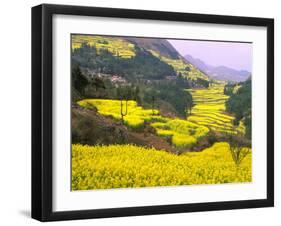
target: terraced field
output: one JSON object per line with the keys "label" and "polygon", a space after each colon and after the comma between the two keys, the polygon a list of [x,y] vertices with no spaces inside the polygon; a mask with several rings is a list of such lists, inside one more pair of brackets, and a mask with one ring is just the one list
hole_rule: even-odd
{"label": "terraced field", "polygon": [[245,128],[241,123],[237,128],[233,124],[234,117],[226,114],[225,109],[225,103],[228,98],[230,98],[223,93],[224,88],[224,84],[214,84],[210,87],[206,89],[196,89],[188,90],[191,92],[193,99],[195,105],[192,110],[192,114],[188,118],[189,121],[202,125],[206,126],[211,129],[216,131],[232,133],[236,131],[244,132]]}
{"label": "terraced field", "polygon": [[72,38],[72,49],[80,48],[83,43],[86,43],[87,45],[94,46],[99,52],[101,49],[105,49],[112,53],[114,56],[118,56],[122,58],[131,58],[135,56],[135,45],[122,39],[117,37],[104,36],[84,35],[73,35]]}
{"label": "terraced field", "polygon": [[189,78],[193,80],[195,80],[198,78],[200,78],[208,81],[209,79],[209,77],[192,65],[192,64],[184,62],[184,60],[180,59],[174,59],[166,57],[163,56],[156,52],[157,51],[150,50],[150,51],[153,55],[157,57],[166,63],[172,66],[177,73],[181,73],[184,76]]}
{"label": "terraced field", "polygon": [[[158,110],[144,109],[137,105],[136,101],[130,100],[127,104],[127,114],[123,118],[125,125],[133,129],[139,129],[144,127],[145,123],[151,125],[156,131],[157,135],[166,139],[170,141],[175,147],[180,148],[190,148],[194,146],[199,140],[208,134],[209,130],[207,127],[193,123],[189,121],[180,119],[173,119],[161,116],[159,114]],[[91,108],[91,106],[95,106],[100,114],[107,116],[113,117],[114,119],[121,120],[120,108],[121,104],[121,100],[95,99],[86,99],[78,102],[79,105],[86,108]],[[124,109],[125,107],[125,101],[122,102]]]}
{"label": "terraced field", "polygon": [[[141,107],[137,105],[136,101],[130,100],[127,103],[127,113],[124,117],[124,123],[129,127],[135,129],[140,128],[145,125],[144,124],[145,122],[156,121],[166,121],[165,119],[160,116],[156,116],[158,115],[158,110],[144,109]],[[79,105],[86,108],[91,108],[91,106],[95,106],[98,110],[99,113],[105,116],[110,116],[114,118],[114,119],[121,120],[121,110],[120,105],[121,107],[121,102],[120,100],[98,99],[85,99],[78,102]],[[125,108],[126,106],[126,101],[122,101],[123,108],[123,112],[126,112]]]}

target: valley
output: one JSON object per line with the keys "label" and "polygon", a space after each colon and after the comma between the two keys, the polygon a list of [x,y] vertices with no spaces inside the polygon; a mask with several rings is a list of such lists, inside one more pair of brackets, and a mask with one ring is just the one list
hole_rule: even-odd
{"label": "valley", "polygon": [[[234,183],[252,182],[251,162],[252,150],[249,136],[251,129],[251,106],[249,96],[251,79],[244,82],[236,83],[214,80],[180,55],[166,39],[139,38],[81,35],[72,35],[72,178],[72,190],[81,190],[181,185]],[[239,99],[244,103],[239,105]]]}

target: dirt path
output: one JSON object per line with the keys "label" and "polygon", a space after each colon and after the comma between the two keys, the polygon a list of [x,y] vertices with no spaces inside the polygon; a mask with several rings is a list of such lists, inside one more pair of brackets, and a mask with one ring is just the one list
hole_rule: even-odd
{"label": "dirt path", "polygon": [[154,147],[156,149],[161,150],[165,150],[169,152],[176,153],[177,153],[176,149],[169,143],[164,139],[152,133],[134,132],[129,132],[130,140],[131,141],[132,141],[136,144],[142,145],[150,147]]}

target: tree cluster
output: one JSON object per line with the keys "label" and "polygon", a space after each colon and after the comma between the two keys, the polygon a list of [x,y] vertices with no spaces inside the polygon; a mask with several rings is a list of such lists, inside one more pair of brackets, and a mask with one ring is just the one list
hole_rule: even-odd
{"label": "tree cluster", "polygon": [[135,57],[129,58],[116,57],[110,52],[106,49],[101,49],[97,50],[94,46],[90,46],[86,44],[82,44],[81,48],[73,50],[72,55],[72,63],[81,67],[87,68],[107,74],[116,74],[125,78],[129,81],[137,80],[142,79],[149,79],[154,80],[163,79],[167,76],[176,76],[176,72],[174,71],[173,67],[162,61],[158,58],[154,56],[147,50],[136,47],[136,53]]}
{"label": "tree cluster", "polygon": [[251,114],[251,80],[244,81],[246,82],[241,83],[241,87],[238,89],[236,93],[231,92],[230,96],[226,103],[226,110],[229,112],[234,113],[235,117],[235,119],[234,124],[238,125],[240,120],[243,120],[246,127],[246,137],[251,138],[251,123],[252,119]]}

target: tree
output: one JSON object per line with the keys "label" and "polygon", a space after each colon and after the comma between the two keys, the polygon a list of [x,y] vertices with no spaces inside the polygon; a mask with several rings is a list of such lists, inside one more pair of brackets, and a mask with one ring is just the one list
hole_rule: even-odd
{"label": "tree", "polygon": [[230,150],[232,158],[236,166],[239,167],[243,159],[249,154],[251,146],[251,142],[243,136],[240,134],[235,135],[231,134],[229,134],[228,133],[227,140],[230,146]]}
{"label": "tree", "polygon": [[89,83],[87,79],[81,71],[80,67],[78,66],[74,66],[72,69],[72,84],[75,89],[81,94],[83,95],[84,94],[84,90],[85,88],[88,84]]}
{"label": "tree", "polygon": [[184,87],[187,86],[186,80],[182,74],[180,71],[176,79],[176,85],[182,88],[186,88]]}
{"label": "tree", "polygon": [[96,91],[100,88],[105,89],[106,88],[104,83],[103,80],[97,77],[95,77],[92,82],[91,85],[94,86]]}
{"label": "tree", "polygon": [[210,79],[209,84],[209,86],[213,86],[215,84],[215,80],[214,79]]}
{"label": "tree", "polygon": [[186,106],[186,112],[185,110],[186,114],[186,117],[190,116],[192,113],[192,108],[194,105],[192,99],[191,101],[187,101]]}
{"label": "tree", "polygon": [[140,91],[140,90],[139,86],[136,86],[134,94],[134,100],[139,104],[141,104]]}
{"label": "tree", "polygon": [[192,114],[192,107],[194,106],[192,96],[191,94],[186,92],[185,96],[185,100],[186,104],[185,102],[186,106],[185,109],[186,117],[187,117]]}
{"label": "tree", "polygon": [[124,100],[120,99],[120,111],[122,123],[124,124],[124,117],[127,115],[128,111],[128,99],[125,100],[126,104],[125,105],[125,109],[123,112],[123,101]]}
{"label": "tree", "polygon": [[201,78],[197,78],[196,82],[197,84],[206,88],[210,87],[209,86],[209,81],[206,80]]}
{"label": "tree", "polygon": [[152,99],[152,115],[155,115],[155,110],[154,112],[155,108],[155,97],[153,94]]}
{"label": "tree", "polygon": [[[117,88],[117,95],[119,100],[120,98],[120,113],[122,122],[124,125],[124,117],[127,115],[128,111],[128,100],[132,98],[133,94],[132,92],[132,88],[129,86],[121,86]],[[125,98],[125,108],[123,102]]]}

